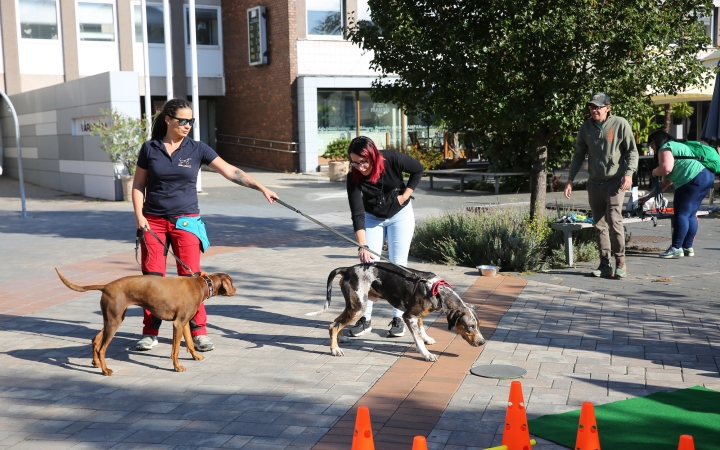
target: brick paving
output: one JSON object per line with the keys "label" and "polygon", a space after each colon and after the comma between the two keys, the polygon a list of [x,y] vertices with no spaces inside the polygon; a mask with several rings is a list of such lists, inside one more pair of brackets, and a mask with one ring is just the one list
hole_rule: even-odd
{"label": "brick paving", "polygon": [[[234,298],[212,298],[208,303],[209,333],[217,348],[199,362],[180,352],[188,372],[174,373],[170,360],[171,326],[162,325],[159,345],[149,352],[131,351],[141,329],[141,310],[132,307],[108,351],[108,364],[116,374],[105,378],[90,363],[90,341],[101,325],[97,293],[76,293],[64,287],[53,272],[54,266],[75,283],[100,283],[138,272],[133,252],[132,214],[127,203],[100,202],[28,186],[29,220],[17,218],[18,198],[12,193],[15,181],[0,177],[0,335],[5,345],[0,357],[0,449],[151,449],[239,448],[248,449],[348,449],[357,405],[369,405],[378,448],[410,448],[413,434],[426,434],[431,449],[474,450],[499,444],[510,381],[470,376],[467,369],[478,364],[512,364],[528,370],[522,381],[529,417],[575,409],[584,401],[602,403],[696,385],[720,390],[720,319],[715,296],[714,241],[720,230],[718,219],[703,219],[695,259],[663,262],[643,254],[629,256],[630,279],[622,282],[586,278],[587,266],[545,273],[479,279],[474,269],[411,262],[411,266],[443,275],[467,301],[477,304],[487,345],[471,348],[436,314],[427,322],[437,343],[429,349],[441,356],[435,364],[420,360],[409,336],[388,340],[383,325],[390,322],[390,305],[379,303],[374,312],[374,331],[344,346],[346,357],[330,356],[326,325],[342,310],[342,299],[337,292],[327,313],[311,318],[304,314],[317,309],[324,299],[327,272],[336,267],[355,263],[355,252],[294,213],[261,202],[255,191],[224,185],[210,174],[202,179],[208,195],[201,197],[201,207],[214,245],[203,257],[203,270],[229,272],[239,290]],[[291,204],[350,234],[342,186],[300,175],[253,173]],[[497,201],[497,197],[425,189],[421,183],[416,211],[419,218],[444,210]],[[536,449],[553,450],[563,448],[540,439]],[[658,235],[664,230],[637,228],[637,232]],[[523,201],[507,195],[501,201]],[[168,259],[169,274],[175,264]]]}

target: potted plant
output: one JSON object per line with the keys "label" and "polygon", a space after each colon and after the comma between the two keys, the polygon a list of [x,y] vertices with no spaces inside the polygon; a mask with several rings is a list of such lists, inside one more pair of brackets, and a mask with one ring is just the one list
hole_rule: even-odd
{"label": "potted plant", "polygon": [[325,152],[322,157],[330,160],[328,164],[329,168],[329,176],[331,181],[344,181],[346,178],[349,171],[349,159],[348,150],[351,140],[347,138],[338,138],[328,144]]}
{"label": "potted plant", "polygon": [[101,108],[100,112],[105,116],[105,120],[99,120],[90,126],[91,135],[101,137],[100,147],[108,154],[109,158],[115,165],[116,176],[121,180],[124,200],[131,201],[132,185],[136,164],[140,148],[147,137],[147,128],[146,121],[140,118],[135,119],[114,109],[106,110]]}

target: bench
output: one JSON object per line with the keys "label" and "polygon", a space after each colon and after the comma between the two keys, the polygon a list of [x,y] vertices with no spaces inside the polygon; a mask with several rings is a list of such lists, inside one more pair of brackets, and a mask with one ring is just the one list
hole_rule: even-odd
{"label": "bench", "polygon": [[[572,233],[581,229],[595,227],[592,223],[553,223],[549,226],[555,230],[563,231],[565,248],[566,264],[569,268],[573,266],[573,252]],[[623,218],[623,224],[637,223],[650,220],[649,218],[644,219],[637,217],[633,217],[629,218]],[[669,219],[673,217],[673,214],[658,214],[654,216],[658,219]],[[709,215],[709,211],[698,211],[697,216]]]}
{"label": "bench", "polygon": [[494,178],[494,186],[495,194],[499,194],[499,183],[504,176],[526,176],[530,174],[526,172],[484,172],[478,169],[468,168],[460,168],[458,169],[449,169],[427,170],[423,173],[429,175],[430,183],[430,189],[433,189],[433,177],[438,176],[444,177],[459,178],[460,180],[460,192],[464,192],[464,184],[465,178],[469,176],[478,177],[483,180],[490,178]]}

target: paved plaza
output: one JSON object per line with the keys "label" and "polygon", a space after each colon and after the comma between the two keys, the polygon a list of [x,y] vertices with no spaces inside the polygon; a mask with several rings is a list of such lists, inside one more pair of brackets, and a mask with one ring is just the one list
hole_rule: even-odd
{"label": "paved plaza", "polygon": [[[0,176],[0,340],[0,449],[350,449],[356,406],[369,405],[378,449],[411,449],[413,435],[424,434],[432,450],[474,450],[500,444],[510,381],[471,376],[468,369],[479,364],[511,364],[528,370],[522,382],[529,417],[578,409],[584,400],[597,404],[698,385],[720,391],[720,268],[720,221],[712,215],[701,219],[694,258],[663,261],[645,247],[628,253],[629,276],[625,281],[588,278],[591,262],[545,273],[479,277],[476,269],[422,263],[411,258],[410,267],[439,273],[469,302],[476,305],[487,343],[478,349],[468,346],[457,333],[448,331],[445,317],[434,313],[426,322],[437,344],[428,348],[439,356],[437,363],[424,362],[416,352],[410,336],[388,340],[390,305],[378,302],[373,315],[373,332],[344,345],[345,357],[330,356],[327,326],[343,307],[342,295],[335,289],[330,310],[319,316],[305,316],[323,306],[328,272],[335,268],[357,263],[356,248],[281,205],[268,205],[258,192],[235,186],[211,172],[204,172],[200,207],[212,244],[202,261],[204,271],[229,273],[238,289],[235,297],[212,297],[207,303],[209,335],[217,348],[195,362],[181,349],[180,359],[187,372],[174,373],[170,359],[171,323],[163,324],[158,345],[147,353],[132,350],[142,328],[142,310],[132,307],[107,352],[107,363],[115,375],[106,378],[91,363],[90,341],[102,326],[98,292],[78,293],[64,287],[53,268],[78,285],[101,284],[140,271],[134,256],[135,232],[131,203],[99,201],[26,184],[28,219],[21,218],[18,180]],[[331,183],[323,176],[250,172],[289,204],[346,234],[352,235],[344,183]],[[499,195],[451,190],[452,181],[436,179],[433,191],[424,178],[415,194],[417,220],[446,211],[485,204],[529,201],[529,194]],[[628,225],[634,236],[646,236],[647,246],[668,247],[670,223]],[[554,450],[564,448],[540,439],[535,449]],[[583,202],[585,191],[575,191],[574,201]],[[560,193],[550,193],[547,201],[560,200]],[[168,273],[174,272],[174,260],[168,259]]]}

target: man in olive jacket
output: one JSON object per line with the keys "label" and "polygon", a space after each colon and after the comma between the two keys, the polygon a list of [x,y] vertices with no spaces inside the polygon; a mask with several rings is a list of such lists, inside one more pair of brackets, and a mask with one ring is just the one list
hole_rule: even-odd
{"label": "man in olive jacket", "polygon": [[[593,277],[614,276],[621,279],[627,276],[625,257],[625,240],[622,219],[622,208],[626,190],[632,186],[632,174],[637,170],[638,160],[638,152],[630,124],[623,118],[609,114],[611,106],[609,96],[603,93],[597,93],[592,95],[587,105],[591,116],[579,129],[567,184],[564,193],[569,200],[572,190],[572,183],[587,155],[589,179],[587,185],[588,200],[592,212],[601,259],[600,267],[592,272]],[[616,260],[616,267],[614,271],[610,261],[612,249]]]}

